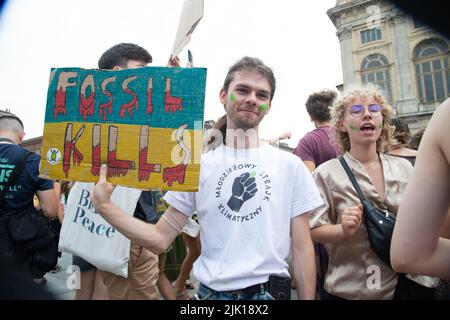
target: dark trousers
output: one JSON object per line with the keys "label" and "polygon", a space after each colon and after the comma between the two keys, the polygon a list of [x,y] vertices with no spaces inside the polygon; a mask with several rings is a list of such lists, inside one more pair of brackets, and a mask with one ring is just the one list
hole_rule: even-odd
{"label": "dark trousers", "polygon": [[435,300],[435,288],[429,288],[421,285],[411,280],[404,275],[398,275],[398,282],[395,291],[394,296],[394,300]]}

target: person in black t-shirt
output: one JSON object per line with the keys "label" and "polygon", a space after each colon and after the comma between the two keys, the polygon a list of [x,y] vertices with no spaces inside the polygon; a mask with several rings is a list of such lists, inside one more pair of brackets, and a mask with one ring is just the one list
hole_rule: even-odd
{"label": "person in black t-shirt", "polygon": [[39,178],[39,167],[40,157],[36,154],[30,153],[25,161],[23,169],[19,172],[15,183],[7,180],[11,178],[18,161],[23,158],[24,153],[30,152],[19,145],[22,141],[25,135],[22,121],[18,117],[12,115],[4,115],[0,117],[0,190],[1,194],[0,201],[0,259],[4,260],[7,259],[15,265],[25,269],[31,274],[31,271],[29,255],[24,246],[12,241],[10,238],[6,223],[5,215],[15,214],[33,205],[33,198],[36,193],[39,200],[41,209],[46,217],[53,218],[57,216],[58,210],[58,202],[53,189],[53,181]]}

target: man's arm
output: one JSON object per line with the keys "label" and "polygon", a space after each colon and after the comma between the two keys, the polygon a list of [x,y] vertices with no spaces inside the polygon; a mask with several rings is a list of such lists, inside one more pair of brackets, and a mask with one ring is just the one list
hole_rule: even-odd
{"label": "man's arm", "polygon": [[315,256],[313,244],[311,239],[308,221],[309,215],[306,213],[295,217],[291,221],[292,256],[293,260],[292,262],[294,277],[299,299],[306,300],[315,300],[316,280],[316,275]]}
{"label": "man's arm", "polygon": [[450,279],[450,240],[440,237],[441,229],[449,208],[450,190],[450,144],[448,138],[448,124],[450,120],[450,99],[448,99],[436,110],[426,130],[420,146],[412,177],[401,200],[391,246],[391,260],[394,269],[399,272],[430,275],[442,278]]}
{"label": "man's arm", "polygon": [[315,170],[316,166],[314,161],[305,160],[304,162],[303,160],[303,162],[310,172],[313,172]]}
{"label": "man's arm", "polygon": [[53,218],[57,217],[58,213],[59,206],[59,202],[56,196],[54,189],[50,189],[48,190],[43,190],[45,191],[40,190],[36,191],[36,194],[39,200],[39,202],[40,206],[43,211],[45,216],[49,218]]}
{"label": "man's arm", "polygon": [[58,212],[57,216],[60,223],[62,224],[64,219],[64,205],[60,202],[61,198],[61,183],[58,181],[54,181],[54,190],[58,204]]}
{"label": "man's arm", "polygon": [[131,240],[140,244],[156,254],[163,253],[174,240],[188,220],[188,216],[182,213],[176,209],[170,206],[156,225],[149,224],[142,221],[127,214],[119,207],[111,201],[111,195],[115,187],[106,181],[107,168],[105,164],[101,166],[99,182],[96,184],[92,193],[92,202],[97,212],[107,221],[122,234]]}

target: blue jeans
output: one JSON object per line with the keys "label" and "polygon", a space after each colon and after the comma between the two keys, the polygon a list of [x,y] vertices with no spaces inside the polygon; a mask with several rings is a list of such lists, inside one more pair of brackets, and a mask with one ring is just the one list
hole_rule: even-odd
{"label": "blue jeans", "polygon": [[270,294],[270,293],[262,289],[261,292],[250,294],[238,294],[223,292],[216,291],[207,287],[200,283],[199,287],[197,291],[196,298],[199,300],[275,300]]}

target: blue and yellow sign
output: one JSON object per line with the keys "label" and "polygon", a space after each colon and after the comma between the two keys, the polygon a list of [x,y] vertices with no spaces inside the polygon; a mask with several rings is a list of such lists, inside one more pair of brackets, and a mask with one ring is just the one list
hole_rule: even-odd
{"label": "blue and yellow sign", "polygon": [[106,163],[108,167],[108,182],[143,189],[150,189],[154,188],[185,191],[194,191],[198,190],[206,78],[206,68],[177,68],[147,67],[114,71],[104,70],[91,70],[76,68],[62,68],[52,69],[49,83],[40,168],[41,176],[55,179],[93,182],[97,182],[101,164]]}

